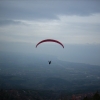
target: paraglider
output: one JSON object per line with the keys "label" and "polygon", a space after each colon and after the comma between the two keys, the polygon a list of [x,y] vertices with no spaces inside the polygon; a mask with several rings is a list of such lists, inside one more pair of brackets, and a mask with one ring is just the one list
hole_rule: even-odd
{"label": "paraglider", "polygon": [[47,61],[49,62],[50,65],[51,63],[51,61]]}
{"label": "paraglider", "polygon": [[[60,44],[64,49],[64,45],[60,42],[58,40],[50,39],[47,39],[43,40],[36,44],[36,49],[38,45],[45,42],[54,42]],[[51,61],[47,61],[49,62],[50,65],[51,63]]]}
{"label": "paraglider", "polygon": [[52,39],[47,39],[40,41],[36,46],[36,47],[40,44],[46,42],[54,42],[60,44],[64,49],[64,45],[60,42],[56,40]]}

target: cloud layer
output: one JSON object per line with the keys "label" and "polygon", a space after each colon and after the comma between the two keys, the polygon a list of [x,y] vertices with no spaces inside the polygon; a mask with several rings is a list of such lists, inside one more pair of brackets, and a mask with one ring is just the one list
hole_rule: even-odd
{"label": "cloud layer", "polygon": [[99,13],[100,11],[100,1],[98,0],[94,1],[94,0],[66,0],[67,1],[63,0],[63,1],[58,0],[54,1],[56,0],[50,0],[49,2],[49,0],[29,1],[23,0],[25,1],[19,1],[16,0],[12,1],[0,1],[0,19],[18,19],[16,20],[21,19],[19,20],[23,19],[25,20],[42,19],[57,19],[57,15],[74,15],[85,16],[90,15],[94,13]]}
{"label": "cloud layer", "polygon": [[100,26],[100,22],[99,17],[100,19],[100,14],[92,14],[94,15],[86,16],[75,16],[77,15],[69,16],[58,16],[59,19],[54,20],[56,19],[49,20],[45,19],[37,20],[28,21],[30,20],[5,20],[1,21],[0,28],[0,35],[1,35],[0,39],[1,41],[14,42],[26,42],[35,43],[40,40],[47,38],[52,38],[57,39],[61,41],[66,44],[66,43],[73,44],[88,44],[86,43],[92,44],[96,44],[100,43]]}

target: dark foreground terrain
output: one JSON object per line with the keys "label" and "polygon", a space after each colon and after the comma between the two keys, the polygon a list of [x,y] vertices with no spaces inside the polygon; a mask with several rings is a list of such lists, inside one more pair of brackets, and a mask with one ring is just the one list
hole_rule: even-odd
{"label": "dark foreground terrain", "polygon": [[32,90],[24,90],[26,89],[18,90],[9,89],[11,90],[5,90],[1,89],[0,92],[0,100],[100,100],[100,95],[98,91],[94,93],[88,93],[74,94],[67,94],[66,92],[60,91],[46,91]]}

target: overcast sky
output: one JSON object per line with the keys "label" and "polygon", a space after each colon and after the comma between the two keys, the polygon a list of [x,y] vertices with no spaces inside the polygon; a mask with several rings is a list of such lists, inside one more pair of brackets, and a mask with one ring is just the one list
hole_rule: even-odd
{"label": "overcast sky", "polygon": [[[38,43],[40,40],[49,38],[54,39],[56,39],[60,41],[65,45],[91,45],[96,45],[96,47],[100,47],[100,0],[13,0],[0,0],[0,39],[1,51],[5,50],[8,45],[12,46],[12,45],[24,43],[32,45],[35,47],[36,43]],[[95,49],[98,51],[96,61],[100,57],[98,49]],[[64,51],[64,53],[67,53],[67,51]],[[70,51],[68,54],[70,55]],[[96,51],[94,50],[95,51],[91,53],[93,53]]]}

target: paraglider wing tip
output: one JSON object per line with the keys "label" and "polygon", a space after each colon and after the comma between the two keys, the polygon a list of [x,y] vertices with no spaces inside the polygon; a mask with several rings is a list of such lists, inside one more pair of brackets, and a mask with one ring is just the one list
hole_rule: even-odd
{"label": "paraglider wing tip", "polygon": [[64,45],[61,44],[63,48],[64,48]]}
{"label": "paraglider wing tip", "polygon": [[37,49],[37,44],[36,47]]}

